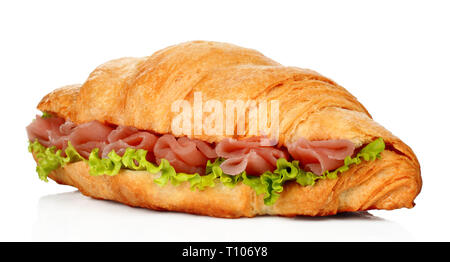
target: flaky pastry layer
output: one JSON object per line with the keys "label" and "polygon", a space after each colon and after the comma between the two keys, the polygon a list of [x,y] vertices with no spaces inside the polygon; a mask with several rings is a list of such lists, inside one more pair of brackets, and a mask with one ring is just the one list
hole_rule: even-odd
{"label": "flaky pastry layer", "polygon": [[160,175],[141,171],[121,170],[117,176],[90,176],[88,164],[84,161],[69,164],[52,172],[49,177],[58,183],[77,187],[84,195],[99,199],[114,200],[131,206],[142,207],[157,210],[165,210],[228,218],[249,217],[264,215],[297,216],[295,215],[318,216],[332,215],[340,212],[359,211],[374,209],[394,209],[404,207],[410,208],[414,206],[414,199],[420,189],[421,182],[416,168],[405,161],[405,157],[388,150],[382,152],[382,158],[371,162],[365,162],[353,167],[335,179],[319,180],[314,186],[301,186],[294,182],[289,182],[285,185],[280,197],[273,206],[264,205],[263,195],[257,195],[253,189],[243,183],[239,183],[233,188],[226,187],[221,183],[217,183],[215,187],[192,191],[187,182],[176,186],[169,184],[161,187],[152,181]]}

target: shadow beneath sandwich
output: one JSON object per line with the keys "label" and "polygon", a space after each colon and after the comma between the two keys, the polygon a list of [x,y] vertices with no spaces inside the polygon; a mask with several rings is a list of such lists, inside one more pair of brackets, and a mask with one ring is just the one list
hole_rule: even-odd
{"label": "shadow beneath sandwich", "polygon": [[228,219],[216,218],[173,212],[157,211],[140,208],[135,208],[111,201],[97,200],[84,196],[78,191],[43,196],[38,200],[38,218],[33,227],[33,241],[178,241],[182,242],[193,241],[224,241],[264,242],[338,241],[407,241],[412,240],[411,234],[397,223],[365,212],[342,213],[337,215],[324,217],[296,217],[290,218],[271,216],[263,216],[252,218]]}
{"label": "shadow beneath sandwich", "polygon": [[323,220],[341,220],[339,219],[346,220],[367,220],[376,221],[374,220],[383,221],[387,221],[383,218],[379,217],[372,214],[367,211],[360,211],[356,212],[347,212],[339,213],[335,215],[325,216],[319,216],[315,217],[309,216],[298,216],[293,218],[295,219],[304,220],[308,220],[309,219],[313,221],[316,220],[318,221]]}

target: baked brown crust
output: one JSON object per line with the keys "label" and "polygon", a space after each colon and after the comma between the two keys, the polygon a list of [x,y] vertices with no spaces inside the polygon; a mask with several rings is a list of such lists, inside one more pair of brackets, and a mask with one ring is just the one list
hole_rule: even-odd
{"label": "baked brown crust", "polygon": [[[94,70],[84,84],[60,88],[45,96],[38,106],[39,110],[53,113],[77,123],[87,122],[92,120],[130,126],[162,134],[171,132],[171,121],[177,115],[171,112],[170,107],[175,100],[184,99],[192,103],[194,92],[201,91],[204,100],[213,99],[223,102],[227,100],[247,100],[266,101],[277,99],[282,107],[280,114],[279,146],[283,146],[300,137],[312,140],[347,139],[359,146],[369,143],[379,137],[383,138],[387,147],[382,159],[362,164],[352,169],[361,170],[356,172],[346,171],[335,180],[322,180],[312,187],[301,187],[293,182],[287,186],[281,198],[272,206],[265,206],[246,185],[239,185],[233,190],[220,186],[200,192],[191,192],[187,186],[158,188],[151,181],[151,176],[137,171],[123,171],[116,177],[90,177],[83,163],[70,164],[50,176],[58,182],[75,186],[83,193],[97,198],[112,199],[129,205],[225,217],[253,216],[259,214],[284,215],[329,215],[337,212],[363,210],[376,208],[387,209],[413,206],[413,200],[421,190],[420,166],[414,153],[406,144],[372,119],[366,109],[346,90],[331,80],[311,70],[283,66],[256,51],[224,43],[195,41],[172,46],[159,51],[149,57],[137,58],[122,58],[105,63]],[[194,135],[195,138],[210,142],[218,142],[228,135]],[[169,193],[168,199],[160,198]]]}
{"label": "baked brown crust", "polygon": [[269,215],[292,216],[300,215],[313,216],[322,216],[335,214],[339,212],[356,211],[375,209],[394,209],[404,207],[410,208],[414,206],[413,201],[419,190],[421,182],[419,178],[418,169],[405,160],[406,157],[386,149],[382,154],[382,158],[371,162],[365,162],[352,168],[340,175],[338,179],[319,180],[314,186],[301,186],[294,182],[288,182],[285,186],[280,198],[271,206],[264,205],[263,195],[257,196],[254,190],[242,183],[238,183],[234,188],[229,188],[220,183],[201,191],[197,190],[192,191],[188,183],[183,183],[177,186],[169,184],[162,187],[152,181],[160,175],[141,171],[121,170],[119,174],[114,176],[90,176],[87,162],[78,162],[69,164],[52,172],[49,176],[58,183],[77,187],[84,195],[99,199],[114,200],[131,206],[142,207],[157,210],[165,210],[228,218],[251,217],[258,215]]}

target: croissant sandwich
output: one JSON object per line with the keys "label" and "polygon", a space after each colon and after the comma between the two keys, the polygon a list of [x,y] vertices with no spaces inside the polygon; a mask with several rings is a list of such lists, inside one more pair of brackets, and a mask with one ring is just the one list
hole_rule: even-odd
{"label": "croissant sandwich", "polygon": [[382,209],[412,208],[422,185],[419,162],[410,147],[373,120],[362,104],[345,89],[329,79],[311,70],[283,66],[256,51],[225,43],[201,41],[192,41],[168,47],[148,57],[112,60],[96,68],[83,84],[66,86],[55,90],[44,97],[37,107],[41,112],[27,128],[29,149],[37,163],[36,170],[41,180],[48,181],[48,177],[59,183],[76,187],[82,194],[98,199],[113,200],[132,206],[229,218],[252,217],[258,215],[305,216],[324,216],[343,212]]}

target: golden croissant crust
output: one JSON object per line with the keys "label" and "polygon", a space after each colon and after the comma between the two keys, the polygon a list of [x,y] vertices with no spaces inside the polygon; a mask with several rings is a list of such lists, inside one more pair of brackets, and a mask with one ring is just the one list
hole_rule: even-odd
{"label": "golden croissant crust", "polygon": [[217,183],[215,187],[208,187],[203,190],[191,190],[188,182],[174,187],[171,183],[161,187],[152,181],[160,174],[151,174],[146,171],[121,170],[119,174],[114,176],[90,176],[88,164],[83,161],[69,164],[52,172],[49,177],[59,183],[77,187],[84,195],[99,199],[113,200],[132,206],[161,210],[175,211],[226,218],[249,217],[264,215],[294,216],[298,215],[317,216],[332,215],[341,212],[357,211],[375,209],[385,209],[389,210],[404,207],[410,208],[414,206],[413,201],[420,189],[420,181],[417,168],[409,163],[405,156],[399,155],[386,149],[382,154],[382,158],[373,162],[362,163],[341,174],[338,179],[329,179],[321,180],[312,186],[301,186],[295,182],[289,182],[285,185],[280,197],[274,204],[269,206],[264,204],[263,195],[257,195],[253,189],[243,183],[239,183],[233,188],[226,187],[221,183]]}
{"label": "golden croissant crust", "polygon": [[[223,102],[227,100],[251,100],[262,101],[279,100],[280,108],[279,145],[284,146],[301,137],[311,140],[348,139],[359,146],[369,143],[379,137],[384,139],[386,147],[381,159],[371,162],[365,162],[352,168],[333,180],[320,180],[316,185],[303,187],[290,182],[275,205],[266,207],[248,186],[242,184],[233,189],[218,186],[199,192],[189,191],[187,186],[159,188],[151,182],[153,178],[140,172],[124,170],[115,177],[90,177],[84,163],[73,163],[54,172],[49,176],[58,182],[75,186],[83,193],[98,198],[111,199],[130,205],[226,217],[252,216],[261,214],[296,215],[326,215],[338,212],[374,209],[390,209],[414,206],[413,201],[420,191],[422,184],[418,160],[412,150],[398,138],[373,120],[362,104],[346,90],[331,80],[311,70],[283,66],[254,50],[223,43],[200,41],[193,41],[172,46],[159,51],[148,57],[138,58],[123,58],[110,61],[96,68],[82,85],[67,86],[56,90],[44,97],[38,106],[39,110],[53,113],[77,123],[82,123],[94,120],[120,125],[132,126],[162,134],[171,133],[171,123],[176,114],[170,111],[173,101],[184,99],[193,104],[194,92],[201,92],[204,100],[213,99]],[[209,142],[218,142],[228,135],[193,135],[193,137]]]}

